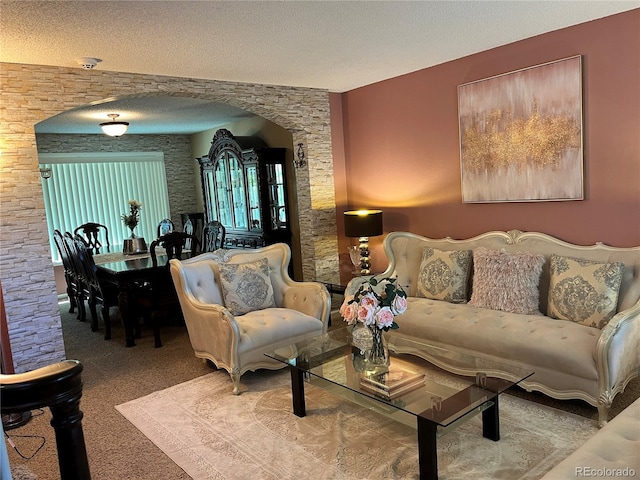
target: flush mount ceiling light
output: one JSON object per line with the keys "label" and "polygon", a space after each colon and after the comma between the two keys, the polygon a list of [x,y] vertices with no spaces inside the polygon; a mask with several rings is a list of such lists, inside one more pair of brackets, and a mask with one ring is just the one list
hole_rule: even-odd
{"label": "flush mount ceiling light", "polygon": [[122,135],[128,130],[129,122],[115,121],[119,114],[107,114],[113,121],[101,123],[100,126],[106,135],[114,137],[118,137]]}

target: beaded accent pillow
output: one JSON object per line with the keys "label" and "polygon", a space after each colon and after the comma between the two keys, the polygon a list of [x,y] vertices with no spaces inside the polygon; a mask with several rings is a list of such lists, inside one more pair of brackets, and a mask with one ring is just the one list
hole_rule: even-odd
{"label": "beaded accent pillow", "polygon": [[552,254],[550,264],[550,285],[548,299],[547,315],[553,318],[571,321],[595,328],[602,329],[615,314],[617,310],[618,296],[624,270],[624,264],[620,262],[610,262],[604,263],[555,255]]}
{"label": "beaded accent pillow", "polygon": [[467,289],[472,257],[472,250],[444,251],[430,247],[424,247],[417,285],[417,296],[433,299],[446,301],[452,303],[466,303],[468,299],[467,294]]}
{"label": "beaded accent pillow", "polygon": [[491,250],[481,247],[473,251],[474,269],[472,286],[473,290],[469,304],[478,307],[530,315],[540,314],[539,309],[539,285],[540,277],[545,260],[544,255],[525,252],[508,253],[504,250]]}
{"label": "beaded accent pillow", "polygon": [[239,264],[223,263],[219,265],[220,278],[225,306],[235,317],[252,311],[275,307],[274,292],[269,273],[269,265],[266,257],[257,261]]}

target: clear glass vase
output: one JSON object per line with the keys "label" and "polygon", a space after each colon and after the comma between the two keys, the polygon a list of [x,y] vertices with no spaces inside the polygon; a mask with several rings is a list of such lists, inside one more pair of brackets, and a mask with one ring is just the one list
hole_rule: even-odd
{"label": "clear glass vase", "polygon": [[357,371],[362,371],[368,374],[378,374],[388,372],[390,361],[388,349],[385,343],[383,335],[383,331],[376,326],[366,326],[359,324],[354,327],[352,334],[354,350],[354,365]]}
{"label": "clear glass vase", "polygon": [[384,340],[383,331],[375,325],[368,327],[371,332],[372,340],[371,347],[366,356],[366,370],[375,374],[387,372],[390,364],[389,352]]}

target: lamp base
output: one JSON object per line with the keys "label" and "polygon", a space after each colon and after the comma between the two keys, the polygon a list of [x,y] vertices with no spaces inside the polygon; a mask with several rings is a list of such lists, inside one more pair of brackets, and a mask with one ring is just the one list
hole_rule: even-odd
{"label": "lamp base", "polygon": [[368,242],[370,237],[360,237],[359,240],[360,266],[360,275],[370,275],[370,254]]}

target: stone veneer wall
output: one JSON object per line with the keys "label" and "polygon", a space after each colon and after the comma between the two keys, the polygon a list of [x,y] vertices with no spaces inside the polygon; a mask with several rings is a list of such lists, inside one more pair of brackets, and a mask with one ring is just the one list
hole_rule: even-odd
{"label": "stone veneer wall", "polygon": [[199,179],[195,178],[194,162],[189,135],[125,135],[117,139],[110,138],[104,135],[54,134],[37,134],[37,147],[39,153],[74,153],[97,152],[163,152],[168,187],[169,206],[172,220],[178,229],[182,228],[180,213],[188,213],[197,211],[197,191],[194,187]]}
{"label": "stone veneer wall", "polygon": [[323,90],[126,73],[31,65],[0,63],[0,269],[15,370],[21,372],[44,366],[65,357],[53,270],[51,262],[38,164],[34,124],[72,108],[111,98],[145,95],[166,95],[199,98],[222,102],[253,112],[292,132],[293,144],[304,143],[308,168],[296,169],[297,198],[300,217],[301,246],[304,279],[338,282],[338,255],[329,112],[329,93]]}

